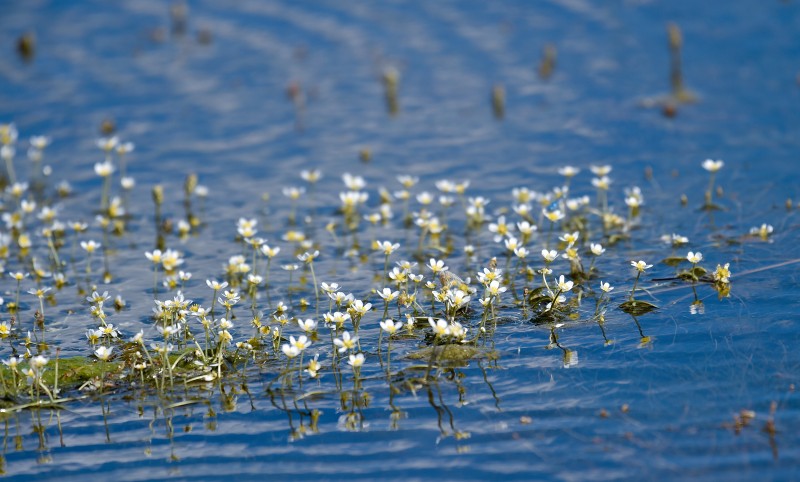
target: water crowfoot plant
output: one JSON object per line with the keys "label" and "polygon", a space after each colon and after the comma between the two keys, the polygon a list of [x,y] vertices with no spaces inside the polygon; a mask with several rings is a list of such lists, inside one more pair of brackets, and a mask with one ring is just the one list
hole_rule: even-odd
{"label": "water crowfoot plant", "polygon": [[641,274],[654,265],[649,265],[644,261],[630,261],[631,266],[636,269],[636,274],[629,298],[629,300],[621,304],[619,308],[627,313],[638,316],[649,312],[657,308],[656,306],[645,301],[640,301],[635,299],[635,294]]}
{"label": "water crowfoot plant", "polygon": [[[491,385],[502,365],[495,360],[513,347],[518,354],[539,349],[536,334],[547,336],[559,367],[577,367],[580,344],[572,338],[583,321],[597,321],[605,345],[620,327],[619,310],[633,314],[641,347],[651,343],[637,317],[655,307],[636,298],[642,289],[655,296],[673,290],[710,287],[724,297],[730,292],[730,262],[705,273],[699,252],[677,257],[676,267],[692,266],[651,287],[640,276],[652,266],[633,261],[636,274],[629,293],[620,293],[620,310],[612,304],[614,290],[606,280],[618,283],[624,252],[659,238],[648,215],[659,208],[659,200],[640,212],[643,196],[637,188],[615,193],[604,169],[597,169],[598,208],[585,199],[593,186],[565,173],[567,186],[537,192],[523,186],[512,191],[513,201],[488,212],[489,198],[463,196],[467,184],[441,180],[435,184],[442,194],[413,192],[411,180],[400,194],[378,189],[371,201],[359,176],[346,176],[341,213],[303,202],[302,209],[314,213],[286,231],[287,212],[295,209],[292,197],[261,215],[244,215],[229,232],[210,237],[188,214],[183,227],[178,226],[160,192],[156,227],[157,242],[145,254],[153,268],[154,299],[162,283],[175,297],[156,301],[151,317],[140,315],[147,291],[137,279],[111,286],[130,290],[116,309],[128,311],[118,323],[112,306],[113,294],[94,292],[91,249],[78,250],[81,241],[101,234],[104,262],[109,265],[142,255],[118,239],[143,229],[132,195],[131,214],[121,215],[119,203],[110,198],[107,212],[90,226],[78,222],[58,225],[60,215],[48,200],[18,186],[5,192],[7,234],[0,234],[0,261],[7,276],[9,298],[17,283],[17,301],[6,308],[17,316],[0,321],[0,334],[7,354],[0,375],[0,391],[20,402],[13,410],[56,393],[51,370],[43,370],[42,385],[26,383],[30,359],[53,354],[44,344],[44,299],[57,309],[48,306],[47,342],[69,348],[66,325],[85,318],[89,351],[66,361],[94,371],[80,381],[103,397],[105,402],[135,399],[146,409],[150,402],[165,414],[195,404],[208,404],[208,424],[216,423],[215,409],[232,410],[245,395],[255,411],[269,403],[289,416],[292,439],[311,435],[320,416],[313,403],[327,404],[341,396],[341,429],[365,429],[371,401],[365,388],[384,387],[376,399],[391,409],[386,426],[396,428],[405,399],[419,412],[415,395],[428,393],[443,437],[458,433],[452,420],[459,410],[447,404],[448,393],[457,393],[459,407],[485,399],[468,380],[477,362],[499,410],[501,397]],[[749,238],[741,230],[730,237],[723,228],[704,238],[706,256],[714,261],[718,251],[747,249]],[[71,285],[59,258],[66,243],[73,243],[72,267],[87,267],[87,285],[78,282],[78,308],[64,301]],[[421,233],[422,275],[411,257],[391,264],[392,256],[413,256],[414,244],[387,242],[400,234],[411,240]],[[689,242],[684,236],[667,235],[667,244],[653,243],[652,252],[676,250]],[[392,211],[413,198],[415,225],[392,217]],[[535,218],[541,208],[541,221],[559,230],[559,241],[539,236]],[[200,261],[190,269],[208,281],[199,289],[185,266]],[[286,240],[288,249],[267,245],[266,236]],[[271,262],[290,262],[285,272],[270,273]],[[129,341],[123,341],[116,325],[123,331],[143,329]],[[38,308],[25,305],[24,291],[39,298]],[[28,323],[32,314],[35,324],[27,336],[15,320]],[[75,365],[66,365],[59,382],[73,376]],[[541,253],[543,263],[536,272],[531,253]],[[247,318],[245,330],[235,330],[236,316]],[[196,189],[187,177],[184,203]],[[333,246],[330,235],[354,244]],[[506,269],[498,269],[496,259],[506,254]],[[370,367],[368,353],[378,353],[378,363]],[[347,370],[352,370],[353,387],[346,386]],[[198,303],[184,298],[196,289]],[[587,269],[582,266],[585,255],[593,257]],[[217,264],[209,258],[218,251],[222,260]],[[345,280],[355,294],[341,291]],[[510,296],[521,286],[522,300]],[[273,304],[269,295],[288,297]],[[315,272],[324,273],[325,282],[319,284]],[[55,323],[53,312],[68,315]],[[384,310],[372,310],[379,297]],[[79,385],[64,381],[63,391]],[[359,238],[376,240],[367,247]],[[308,296],[312,278],[315,298]],[[64,211],[75,205],[67,198]],[[293,272],[307,263],[308,271]]]}

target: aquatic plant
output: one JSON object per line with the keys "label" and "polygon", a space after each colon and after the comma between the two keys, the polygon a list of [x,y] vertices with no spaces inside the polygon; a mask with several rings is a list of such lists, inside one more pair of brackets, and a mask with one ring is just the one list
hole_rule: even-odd
{"label": "aquatic plant", "polygon": [[[509,203],[488,213],[492,201],[482,192],[469,196],[470,182],[442,179],[435,183],[438,194],[418,187],[419,178],[398,175],[399,191],[380,187],[372,198],[363,177],[344,172],[337,210],[314,195],[324,179],[321,170],[302,170],[299,175],[309,188],[284,188],[289,207],[264,218],[243,211],[228,225],[230,243],[217,270],[195,267],[190,252],[202,244],[206,223],[192,207],[193,199],[210,195],[194,175],[187,176],[183,191],[184,217],[175,222],[162,185],[150,187],[155,210],[151,225],[156,236],[152,246],[127,248],[120,240],[151,222],[147,216],[131,215],[130,199],[121,200],[113,190],[133,191],[138,185],[123,166],[134,147],[118,140],[100,140],[104,159],[95,165],[101,196],[94,223],[61,220],[63,215],[89,219],[92,213],[70,211],[72,203],[56,206],[51,202],[69,191],[53,185],[47,197],[6,176],[6,234],[0,237],[0,255],[14,301],[5,304],[9,319],[0,321],[0,337],[7,343],[0,383],[9,411],[64,405],[80,397],[114,397],[136,392],[169,408],[192,402],[203,387],[216,387],[225,404],[232,403],[232,386],[265,377],[265,395],[315,422],[320,414],[308,405],[314,397],[338,393],[345,430],[361,430],[370,397],[367,389],[378,376],[388,390],[393,427],[402,421],[402,393],[440,390],[437,384],[457,367],[498,359],[494,341],[500,325],[511,323],[547,334],[547,348],[558,351],[563,368],[581,364],[577,349],[567,347],[562,331],[578,322],[595,322],[608,346],[606,318],[615,309],[631,315],[643,347],[653,343],[638,319],[655,309],[659,291],[691,287],[693,313],[703,312],[698,290],[708,286],[724,298],[731,292],[731,264],[708,246],[679,254],[690,239],[675,233],[649,240],[647,260],[660,250],[669,252],[660,264],[639,260],[626,243],[650,224],[652,209],[638,185],[615,191],[611,165],[590,166],[594,178],[581,185],[578,167],[566,166],[556,169],[565,184],[538,191],[522,185],[511,190]],[[119,312],[133,306],[108,290],[122,290],[112,274],[122,256],[141,260],[141,269],[152,271],[152,289],[125,294],[152,304],[137,324],[121,323]],[[66,343],[55,305],[73,305],[85,329],[86,352],[62,357],[57,350]],[[704,208],[711,202],[721,160],[701,163],[711,174]],[[774,228],[766,223],[736,237],[769,240]],[[440,422],[441,434],[467,438],[451,419],[449,428]],[[314,433],[307,425],[292,430],[292,438]],[[713,272],[700,265],[709,260],[719,261]],[[94,267],[98,253],[103,253],[103,270]],[[117,171],[123,176],[118,187],[110,181]],[[348,270],[332,269],[342,258]],[[634,268],[632,281],[620,274]],[[666,276],[651,279],[650,269]],[[271,273],[273,261],[283,270]]]}

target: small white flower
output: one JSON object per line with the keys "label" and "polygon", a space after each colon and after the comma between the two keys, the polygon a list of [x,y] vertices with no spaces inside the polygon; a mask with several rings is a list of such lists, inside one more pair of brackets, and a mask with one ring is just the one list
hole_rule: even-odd
{"label": "small white flower", "polygon": [[387,256],[391,254],[395,251],[400,248],[400,244],[396,243],[392,244],[391,241],[377,241],[377,250],[383,252]]}
{"label": "small white flower", "polygon": [[94,165],[94,170],[97,175],[103,177],[107,177],[111,175],[115,170],[114,165],[109,161],[104,162],[96,163]]}
{"label": "small white flower", "polygon": [[428,267],[435,273],[446,271],[449,269],[446,265],[445,267],[443,260],[437,260],[433,258],[432,257],[429,261]]}
{"label": "small white flower", "polygon": [[359,353],[355,355],[352,354],[348,356],[348,364],[352,366],[355,369],[360,367],[364,364],[365,358],[364,354],[363,353]]}
{"label": "small white flower", "polygon": [[301,351],[301,350],[296,347],[296,346],[288,344],[283,344],[281,348],[283,353],[290,359],[295,357],[299,355]]}
{"label": "small white flower", "polygon": [[100,346],[95,350],[95,354],[97,358],[103,361],[107,361],[111,355],[113,350],[113,347]]}
{"label": "small white flower", "polygon": [[305,332],[309,333],[314,332],[317,328],[318,324],[315,320],[311,319],[302,320],[298,319],[298,324],[301,329]]}
{"label": "small white flower", "polygon": [[314,184],[322,178],[322,174],[320,170],[316,169],[310,170],[302,170],[300,174],[301,178],[311,184]]}
{"label": "small white flower", "polygon": [[389,288],[388,287],[378,292],[378,296],[379,296],[387,302],[391,302],[392,301],[398,297],[399,293],[398,291],[393,291]]}
{"label": "small white flower", "polygon": [[447,322],[443,319],[439,319],[435,321],[430,316],[428,319],[429,323],[433,329],[435,336],[443,336],[449,334],[449,328]]}
{"label": "small white flower", "polygon": [[703,258],[702,253],[698,252],[694,253],[694,252],[689,251],[687,255],[687,260],[692,263],[695,264],[699,263]]}
{"label": "small white flower", "polygon": [[724,166],[724,162],[722,160],[718,160],[706,159],[702,164],[703,169],[713,173],[718,171]]}
{"label": "small white flower", "polygon": [[567,165],[569,166],[565,166],[558,169],[558,173],[563,176],[568,178],[573,177],[579,173],[581,169]]}
{"label": "small white flower", "polygon": [[289,344],[296,348],[300,351],[303,351],[311,345],[311,341],[304,335],[302,335],[298,338],[296,340],[294,336],[290,336]]}
{"label": "small white flower", "polygon": [[558,252],[555,250],[551,250],[543,249],[541,253],[544,259],[548,262],[553,262],[558,256]]}
{"label": "small white flower", "polygon": [[390,335],[394,335],[401,327],[402,329],[403,323],[401,322],[395,322],[391,319],[389,319],[380,322],[380,327],[386,332]]}
{"label": "small white flower", "polygon": [[337,351],[340,353],[344,353],[348,350],[352,350],[356,348],[359,337],[352,337],[347,331],[343,331],[341,339],[338,338],[334,339],[334,344],[338,347]]}
{"label": "small white flower", "polygon": [[507,288],[500,286],[500,281],[495,279],[489,283],[487,288],[488,294],[494,297],[498,296],[507,290]]}
{"label": "small white flower", "polygon": [[574,284],[573,281],[565,281],[565,279],[563,275],[561,275],[558,280],[558,286],[559,290],[563,292],[567,292],[571,290],[572,289]]}

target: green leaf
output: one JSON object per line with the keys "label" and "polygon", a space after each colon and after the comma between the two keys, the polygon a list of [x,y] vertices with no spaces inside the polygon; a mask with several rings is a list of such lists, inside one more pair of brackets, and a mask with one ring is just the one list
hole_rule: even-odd
{"label": "green leaf", "polygon": [[633,300],[622,303],[619,307],[621,310],[629,314],[634,316],[638,316],[643,315],[657,309],[658,307],[651,303],[645,301]]}
{"label": "green leaf", "polygon": [[669,257],[664,259],[660,262],[669,266],[675,267],[681,264],[682,262],[687,261],[686,258],[682,257]]}

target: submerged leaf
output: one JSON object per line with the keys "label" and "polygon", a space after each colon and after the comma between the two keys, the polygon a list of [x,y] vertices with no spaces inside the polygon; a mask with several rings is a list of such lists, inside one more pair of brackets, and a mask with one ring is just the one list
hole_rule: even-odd
{"label": "submerged leaf", "polygon": [[687,261],[685,257],[669,257],[664,259],[660,262],[669,266],[675,267],[686,261]]}
{"label": "submerged leaf", "polygon": [[439,362],[461,363],[466,362],[472,359],[485,358],[491,358],[495,355],[490,351],[483,351],[473,346],[460,344],[448,344],[442,345],[426,347],[407,355],[408,358],[416,360],[428,360],[432,359]]}
{"label": "submerged leaf", "polygon": [[658,308],[657,306],[651,303],[645,301],[635,300],[630,300],[621,304],[619,307],[624,312],[634,316],[638,316],[643,315],[652,311]]}

